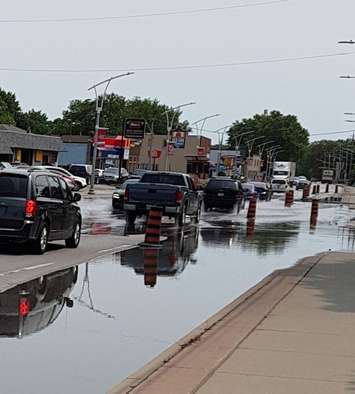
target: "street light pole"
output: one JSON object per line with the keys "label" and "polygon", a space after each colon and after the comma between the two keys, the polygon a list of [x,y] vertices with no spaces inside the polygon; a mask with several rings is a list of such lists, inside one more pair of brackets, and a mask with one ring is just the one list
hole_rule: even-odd
{"label": "street light pole", "polygon": [[[179,109],[184,107],[189,106],[196,104],[195,102],[190,102],[188,103],[182,104],[171,109],[165,112],[166,117],[167,121],[167,135],[166,150],[165,167],[165,171],[168,171],[169,153],[169,145],[170,141],[171,133],[176,115]],[[169,112],[173,111],[173,115],[170,121]]]}
{"label": "street light pole", "polygon": [[[94,188],[95,182],[95,174],[97,155],[97,143],[98,133],[100,122],[100,116],[103,109],[104,101],[106,97],[106,93],[109,85],[110,85],[111,81],[116,79],[134,74],[133,72],[128,72],[128,73],[117,75],[105,80],[98,83],[90,87],[88,90],[94,90],[96,98],[96,121],[95,125],[94,144],[92,166],[91,178],[90,187],[88,194],[95,194]],[[100,97],[97,91],[97,87],[102,86],[100,85],[105,85],[104,92],[100,101]]]}

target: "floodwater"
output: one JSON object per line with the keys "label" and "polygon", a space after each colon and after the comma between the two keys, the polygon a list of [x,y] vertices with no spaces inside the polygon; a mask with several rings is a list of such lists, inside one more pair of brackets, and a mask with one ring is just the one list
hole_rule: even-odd
{"label": "floodwater", "polygon": [[[355,237],[348,227],[352,214],[346,207],[328,204],[321,207],[316,228],[309,228],[309,204],[298,202],[291,208],[284,208],[281,200],[275,199],[270,202],[258,204],[256,226],[247,225],[244,210],[239,215],[216,212],[205,214],[199,228],[188,224],[183,233],[178,233],[176,228],[163,226],[169,239],[159,251],[134,249],[115,255],[107,255],[92,263],[74,267],[16,287],[0,295],[0,347],[1,393],[21,394],[102,393],[140,367],[188,332],[276,269],[288,267],[303,257],[330,250],[353,250]],[[86,218],[85,230],[124,234],[124,219],[110,213],[108,201],[83,208]],[[27,316],[19,317],[17,310],[19,294],[29,299]]]}

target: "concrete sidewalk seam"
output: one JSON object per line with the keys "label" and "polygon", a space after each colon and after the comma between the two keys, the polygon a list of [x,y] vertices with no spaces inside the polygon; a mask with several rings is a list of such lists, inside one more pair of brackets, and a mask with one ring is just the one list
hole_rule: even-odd
{"label": "concrete sidewalk seam", "polygon": [[339,383],[344,383],[344,381],[342,380],[322,379],[300,378],[302,377],[286,376],[273,375],[259,374],[244,373],[240,372],[236,373],[221,371],[217,373],[223,375],[241,376],[254,377],[259,377],[275,379],[293,380],[302,381],[318,382]]}

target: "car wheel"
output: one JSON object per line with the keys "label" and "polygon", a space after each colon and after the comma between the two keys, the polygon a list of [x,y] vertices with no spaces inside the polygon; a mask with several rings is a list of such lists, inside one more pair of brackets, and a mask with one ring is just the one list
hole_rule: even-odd
{"label": "car wheel", "polygon": [[135,224],[135,221],[137,216],[135,212],[131,212],[129,210],[126,214],[126,220],[128,224],[129,225],[131,226]]}
{"label": "car wheel", "polygon": [[76,248],[79,246],[81,235],[81,226],[80,222],[76,222],[75,226],[74,227],[73,232],[70,238],[66,239],[65,242],[67,248]]}
{"label": "car wheel", "polygon": [[49,232],[48,226],[47,224],[43,224],[40,228],[38,238],[33,242],[32,247],[33,252],[37,254],[41,254],[45,253],[46,249],[47,249]]}
{"label": "car wheel", "polygon": [[196,225],[197,224],[200,222],[201,212],[201,205],[199,205],[197,212],[193,219],[193,221]]}
{"label": "car wheel", "polygon": [[179,228],[180,227],[183,227],[185,225],[186,221],[186,207],[184,206],[182,211],[180,215],[179,215],[177,219],[178,223]]}

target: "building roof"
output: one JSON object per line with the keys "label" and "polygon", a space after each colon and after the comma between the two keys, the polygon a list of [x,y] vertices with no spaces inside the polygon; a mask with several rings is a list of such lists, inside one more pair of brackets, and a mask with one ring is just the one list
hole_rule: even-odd
{"label": "building roof", "polygon": [[92,137],[87,135],[86,136],[82,135],[73,135],[63,134],[65,135],[61,135],[61,138],[64,143],[87,143],[92,140]]}
{"label": "building roof", "polygon": [[62,141],[60,137],[59,137],[29,133],[21,129],[19,129],[13,126],[0,124],[0,154],[11,154],[13,153],[11,148],[18,148],[25,149],[49,151],[53,151],[58,152],[62,149]]}

